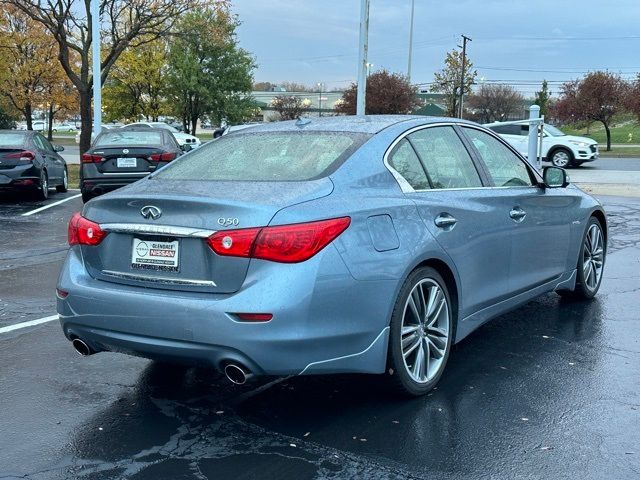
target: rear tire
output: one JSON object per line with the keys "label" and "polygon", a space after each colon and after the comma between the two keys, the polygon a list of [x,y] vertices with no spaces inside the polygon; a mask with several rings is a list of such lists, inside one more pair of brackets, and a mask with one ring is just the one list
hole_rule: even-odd
{"label": "rear tire", "polygon": [[589,221],[584,235],[583,236],[577,266],[577,278],[574,290],[563,290],[556,292],[561,296],[570,298],[587,300],[593,298],[597,293],[601,284],[606,256],[606,245],[601,225],[598,219],[591,217]]}
{"label": "rear tire", "polygon": [[387,360],[391,386],[397,392],[405,395],[418,396],[426,394],[437,384],[445,368],[450,353],[454,329],[453,309],[446,284],[440,274],[432,267],[421,267],[411,273],[400,290],[392,315],[390,326],[390,335]]}
{"label": "rear tire", "polygon": [[48,175],[46,171],[42,168],[40,178],[40,184],[38,189],[36,193],[36,198],[39,200],[47,200],[49,195],[49,190]]}
{"label": "rear tire", "polygon": [[92,199],[96,197],[96,195],[86,192],[82,191],[81,194],[83,202],[83,203],[87,203],[88,202]]}
{"label": "rear tire", "polygon": [[63,175],[63,180],[61,184],[56,187],[57,192],[62,193],[64,193],[68,191],[68,172],[66,167],[65,167]]}

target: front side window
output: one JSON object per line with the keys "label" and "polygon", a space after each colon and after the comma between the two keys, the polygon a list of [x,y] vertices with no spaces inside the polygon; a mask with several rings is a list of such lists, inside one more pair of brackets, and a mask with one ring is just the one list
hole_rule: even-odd
{"label": "front side window", "polygon": [[368,139],[369,135],[345,132],[322,132],[276,131],[272,132],[240,133],[226,135],[206,144],[160,171],[154,178],[162,180],[248,181],[304,181],[326,176],[338,166]]}
{"label": "front side window", "polygon": [[430,127],[412,133],[408,137],[424,164],[433,189],[456,188],[469,188],[482,187],[482,181],[475,167],[472,159],[452,126],[444,127]]}
{"label": "front side window", "polygon": [[54,150],[52,146],[48,140],[42,136],[40,135],[36,135],[36,139],[38,139],[42,145],[42,148],[48,151],[53,152]]}
{"label": "front side window", "polygon": [[479,153],[486,166],[495,186],[502,187],[525,186],[529,186],[533,185],[532,177],[529,169],[521,159],[506,146],[501,142],[492,136],[478,129],[463,127],[466,133]]}
{"label": "front side window", "polygon": [[416,190],[422,190],[429,189],[430,187],[426,174],[412,146],[406,139],[402,139],[396,146],[390,155],[388,161],[391,166]]}

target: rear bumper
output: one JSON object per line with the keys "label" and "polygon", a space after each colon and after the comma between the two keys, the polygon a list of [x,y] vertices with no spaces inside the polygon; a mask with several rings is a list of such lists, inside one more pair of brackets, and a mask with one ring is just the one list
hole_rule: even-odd
{"label": "rear bumper", "polygon": [[107,176],[83,179],[80,186],[82,191],[83,192],[97,195],[109,192],[133,183],[146,177],[146,175],[140,175],[138,176]]}
{"label": "rear bumper", "polygon": [[20,165],[12,168],[0,170],[0,189],[8,190],[23,189],[31,189],[39,187],[40,183],[40,172],[38,168],[30,164],[25,165]]}
{"label": "rear bumper", "polygon": [[[171,291],[128,286],[94,279],[85,270],[78,247],[70,249],[57,286],[70,294],[64,299],[58,298],[57,308],[64,333],[69,339],[79,337],[97,351],[113,351],[173,362],[210,365],[220,370],[229,361],[241,362],[257,374],[277,375],[351,372],[382,373],[385,369],[389,319],[396,288],[396,281],[357,281],[350,275],[334,247],[330,245],[312,259],[301,264],[285,265],[253,260],[243,287],[235,294],[212,294]],[[263,323],[238,322],[233,312],[273,313],[273,320]]]}

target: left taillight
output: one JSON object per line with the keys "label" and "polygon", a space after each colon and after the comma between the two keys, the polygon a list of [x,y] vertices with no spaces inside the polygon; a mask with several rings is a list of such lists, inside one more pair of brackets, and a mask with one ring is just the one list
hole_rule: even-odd
{"label": "left taillight", "polygon": [[26,150],[24,151],[23,151],[12,153],[6,156],[5,158],[10,159],[18,159],[19,161],[26,162],[33,162],[35,159],[35,153],[31,151]]}
{"label": "left taillight", "polygon": [[320,221],[276,226],[220,231],[210,236],[207,240],[208,245],[217,255],[251,258],[256,258],[283,263],[296,263],[304,261],[312,257],[334,240],[350,225],[350,217],[342,217]]}
{"label": "left taillight", "polygon": [[93,246],[100,244],[107,234],[98,224],[85,218],[77,211],[70,219],[68,229],[68,242],[70,246],[79,244]]}

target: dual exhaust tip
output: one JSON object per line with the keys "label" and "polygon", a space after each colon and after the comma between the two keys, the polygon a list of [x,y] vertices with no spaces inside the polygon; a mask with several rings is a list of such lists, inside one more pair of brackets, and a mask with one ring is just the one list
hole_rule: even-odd
{"label": "dual exhaust tip", "polygon": [[245,367],[239,364],[235,363],[230,363],[225,366],[224,371],[225,375],[229,381],[236,385],[244,385],[247,381],[253,377],[253,374]]}
{"label": "dual exhaust tip", "polygon": [[78,338],[76,338],[72,340],[72,345],[73,347],[79,355],[83,356],[87,356],[91,355],[96,352],[87,344],[82,340]]}
{"label": "dual exhaust tip", "polygon": [[[246,367],[236,363],[228,363],[224,368],[224,374],[230,382],[236,385],[243,385],[254,376]],[[95,352],[89,345],[79,338],[72,339],[72,346],[79,355],[84,356],[88,356],[94,354]]]}

